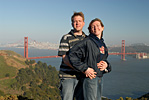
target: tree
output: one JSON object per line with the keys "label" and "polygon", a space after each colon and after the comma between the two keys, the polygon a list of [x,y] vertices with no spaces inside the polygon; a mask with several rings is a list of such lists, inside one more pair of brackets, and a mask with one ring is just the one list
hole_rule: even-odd
{"label": "tree", "polygon": [[21,90],[26,91],[26,87],[24,86],[22,86]]}
{"label": "tree", "polygon": [[28,65],[29,65],[29,61],[28,59],[24,62]]}
{"label": "tree", "polygon": [[33,98],[31,91],[27,91],[26,92],[25,91],[23,95],[25,95],[23,96],[30,98],[28,99],[32,99],[32,96]]}
{"label": "tree", "polygon": [[37,61],[34,60],[30,60],[30,64],[33,64]]}

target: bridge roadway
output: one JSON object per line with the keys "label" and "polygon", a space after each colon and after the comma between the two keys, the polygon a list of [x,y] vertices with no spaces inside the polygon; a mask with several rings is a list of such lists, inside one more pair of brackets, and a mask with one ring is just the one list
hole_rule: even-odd
{"label": "bridge roadway", "polygon": [[[57,58],[61,56],[56,56],[58,55],[54,56],[46,56],[34,57],[29,57],[26,59],[36,59],[49,58]],[[109,55],[124,55],[124,54],[128,55],[135,54],[140,54],[138,53],[109,53]]]}
{"label": "bridge roadway", "polygon": [[135,54],[140,54],[138,53],[109,53],[109,55],[124,55],[124,54],[128,55]]}
{"label": "bridge roadway", "polygon": [[40,57],[29,57],[26,59],[36,59],[49,58],[56,58],[61,56],[42,56]]}

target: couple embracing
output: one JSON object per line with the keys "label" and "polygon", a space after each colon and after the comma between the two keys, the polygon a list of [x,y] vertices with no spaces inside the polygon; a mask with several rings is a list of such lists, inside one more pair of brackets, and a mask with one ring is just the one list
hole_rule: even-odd
{"label": "couple embracing", "polygon": [[75,100],[101,100],[102,90],[102,78],[104,73],[107,73],[111,71],[111,66],[109,62],[107,60],[108,54],[108,50],[105,43],[104,44],[103,35],[104,26],[101,20],[97,18],[93,19],[88,26],[89,36],[88,36],[82,31],[84,24],[85,26],[84,18],[84,14],[81,12],[74,12],[74,13],[71,18],[71,22],[73,29],[68,33],[64,35],[61,39],[58,52],[58,56],[62,56],[62,62],[60,66],[60,72],[59,70],[61,96],[62,100],[74,100],[75,97]]}

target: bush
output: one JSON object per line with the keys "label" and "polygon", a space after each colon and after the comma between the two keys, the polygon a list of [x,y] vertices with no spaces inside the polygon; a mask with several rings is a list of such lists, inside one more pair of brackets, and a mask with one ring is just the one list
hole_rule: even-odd
{"label": "bush", "polygon": [[26,60],[25,62],[28,66],[29,64],[29,60]]}
{"label": "bush", "polygon": [[34,60],[30,60],[30,64],[33,64],[37,61]]}
{"label": "bush", "polygon": [[10,77],[10,74],[8,73],[4,76],[6,77]]}
{"label": "bush", "polygon": [[24,86],[23,85],[21,89],[24,91],[26,91],[26,87]]}

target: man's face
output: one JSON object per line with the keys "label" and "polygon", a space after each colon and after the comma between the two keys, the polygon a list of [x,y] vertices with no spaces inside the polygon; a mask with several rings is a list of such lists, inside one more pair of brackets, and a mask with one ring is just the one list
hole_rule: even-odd
{"label": "man's face", "polygon": [[82,17],[80,16],[75,16],[73,19],[72,25],[75,31],[82,31],[82,29],[85,23],[84,22]]}

